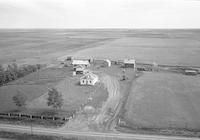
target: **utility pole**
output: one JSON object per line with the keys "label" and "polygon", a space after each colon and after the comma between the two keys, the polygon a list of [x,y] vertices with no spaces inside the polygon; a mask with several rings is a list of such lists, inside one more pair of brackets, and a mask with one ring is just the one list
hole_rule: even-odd
{"label": "utility pole", "polygon": [[33,135],[33,127],[32,123],[33,119],[32,121],[32,115],[30,116],[31,118],[31,126],[30,124],[31,135]]}
{"label": "utility pole", "polygon": [[31,135],[33,135],[32,125],[32,121],[31,124]]}
{"label": "utility pole", "polygon": [[122,80],[126,80],[125,71],[125,69],[123,69],[122,74]]}

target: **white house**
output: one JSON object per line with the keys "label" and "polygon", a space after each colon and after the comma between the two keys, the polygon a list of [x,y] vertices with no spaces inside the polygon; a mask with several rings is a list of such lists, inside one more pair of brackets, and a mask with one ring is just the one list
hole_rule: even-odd
{"label": "white house", "polygon": [[86,74],[82,77],[80,79],[80,85],[95,85],[97,81],[98,83],[99,79],[98,76],[92,73],[88,73]]}
{"label": "white house", "polygon": [[90,65],[89,61],[87,60],[72,60],[72,64],[73,66],[77,66],[81,65],[82,66],[89,67]]}
{"label": "white house", "polygon": [[124,62],[124,67],[126,68],[130,67],[128,68],[136,68],[136,61],[133,59],[125,59]]}

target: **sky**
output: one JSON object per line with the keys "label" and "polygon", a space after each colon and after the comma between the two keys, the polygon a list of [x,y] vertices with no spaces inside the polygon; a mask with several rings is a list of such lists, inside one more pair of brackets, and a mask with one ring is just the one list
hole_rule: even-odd
{"label": "sky", "polygon": [[0,0],[0,28],[200,28],[200,0]]}

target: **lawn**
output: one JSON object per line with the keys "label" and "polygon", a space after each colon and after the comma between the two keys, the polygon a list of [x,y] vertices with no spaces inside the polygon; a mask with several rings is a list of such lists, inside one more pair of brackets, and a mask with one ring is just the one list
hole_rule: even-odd
{"label": "lawn", "polygon": [[165,128],[163,129],[170,128],[180,128],[195,129],[200,130],[200,103],[199,105],[200,97],[200,76],[187,76],[179,74],[165,73],[155,73],[147,72],[142,76],[135,81],[132,86],[132,89],[125,107],[126,112],[124,116],[124,119],[129,127],[136,128]]}

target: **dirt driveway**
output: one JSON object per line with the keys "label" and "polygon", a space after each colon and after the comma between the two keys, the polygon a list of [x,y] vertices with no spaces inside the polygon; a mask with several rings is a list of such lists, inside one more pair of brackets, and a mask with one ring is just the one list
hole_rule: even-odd
{"label": "dirt driveway", "polygon": [[103,75],[101,78],[101,82],[105,85],[103,86],[107,89],[109,96],[108,94],[108,98],[107,100],[103,105],[98,116],[96,117],[95,122],[100,125],[104,124],[103,123],[108,121],[112,116],[111,117],[111,112],[114,112],[115,111],[117,106],[119,103],[121,97],[120,92],[120,86],[118,80],[114,77],[106,75]]}

